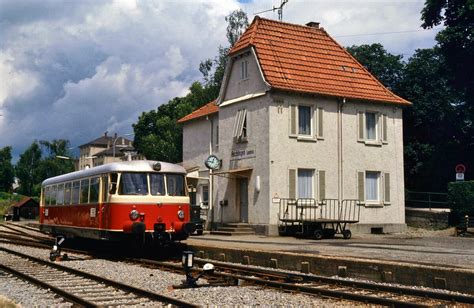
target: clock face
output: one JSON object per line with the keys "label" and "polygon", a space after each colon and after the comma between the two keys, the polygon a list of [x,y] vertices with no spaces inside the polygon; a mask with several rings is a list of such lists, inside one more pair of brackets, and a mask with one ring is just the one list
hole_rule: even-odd
{"label": "clock face", "polygon": [[216,156],[215,155],[211,155],[206,159],[205,163],[206,167],[210,169],[215,170],[219,169],[221,164],[221,160]]}

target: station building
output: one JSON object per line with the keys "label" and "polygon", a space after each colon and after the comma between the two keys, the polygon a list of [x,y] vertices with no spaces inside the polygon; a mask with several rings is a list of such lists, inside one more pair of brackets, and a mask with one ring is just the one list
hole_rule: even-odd
{"label": "station building", "polygon": [[[388,90],[315,22],[303,26],[256,17],[228,54],[229,59],[219,97],[215,100],[179,120],[183,127],[183,165],[188,171],[188,182],[196,203],[210,208],[210,220],[215,225],[236,222],[246,223],[260,234],[277,235],[279,198],[313,198],[318,201],[325,199],[359,199],[362,205],[359,223],[350,227],[353,232],[368,233],[374,230],[386,232],[400,232],[405,231],[402,114],[403,108],[412,104]],[[210,153],[222,160],[219,170],[209,170],[204,163]]]}

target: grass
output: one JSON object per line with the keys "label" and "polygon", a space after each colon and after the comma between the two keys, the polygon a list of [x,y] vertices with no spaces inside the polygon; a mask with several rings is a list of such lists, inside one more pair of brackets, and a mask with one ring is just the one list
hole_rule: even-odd
{"label": "grass", "polygon": [[3,217],[4,213],[6,213],[10,206],[15,203],[20,201],[24,196],[22,195],[6,193],[7,192],[0,192],[0,218]]}

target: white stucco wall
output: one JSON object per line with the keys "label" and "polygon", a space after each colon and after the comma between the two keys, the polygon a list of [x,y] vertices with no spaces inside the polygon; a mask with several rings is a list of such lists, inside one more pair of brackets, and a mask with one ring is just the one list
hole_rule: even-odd
{"label": "white stucco wall", "polygon": [[[375,206],[365,206],[361,208],[360,217],[360,223],[353,228],[359,228],[366,232],[370,232],[370,227],[382,226],[385,231],[398,231],[403,230],[405,221],[404,216],[403,138],[402,131],[402,109],[390,105],[377,103],[368,103],[357,101],[347,101],[342,110],[342,151],[338,150],[338,102],[336,98],[313,97],[283,94],[274,94],[270,109],[270,156],[270,195],[287,198],[289,186],[288,170],[302,168],[307,169],[324,170],[326,174],[326,199],[357,199],[357,171],[379,171],[383,173],[390,173],[390,188],[391,200],[390,204]],[[316,141],[303,141],[289,136],[290,104],[298,104],[313,105],[324,109],[324,138]],[[367,145],[358,141],[358,112],[375,111],[388,115],[387,122],[388,142],[380,146]],[[270,224],[277,224],[278,204],[271,204]],[[315,192],[318,187],[318,178],[315,173]],[[341,164],[337,163],[342,153]],[[381,190],[384,184],[380,182]],[[315,197],[319,198],[316,192]]]}
{"label": "white stucco wall", "polygon": [[[227,82],[226,92],[224,94],[224,101],[232,99],[250,94],[261,93],[267,91],[267,87],[261,77],[261,74],[258,67],[257,62],[253,54],[250,51],[242,55],[232,61],[231,70]],[[244,79],[241,79],[241,63],[244,61],[248,61],[248,78]]]}
{"label": "white stucco wall", "polygon": [[[216,135],[218,122],[218,117],[216,113],[207,117],[198,118],[184,123],[183,126],[183,167],[187,170],[198,167],[201,170],[207,170],[204,164],[205,159],[209,156],[210,149],[211,125],[213,125],[212,131],[213,133],[213,141],[216,139]],[[217,149],[215,142],[213,142],[213,151],[214,153]]]}
{"label": "white stucco wall", "polygon": [[[269,148],[268,114],[269,110],[268,106],[269,100],[268,96],[257,98],[234,104],[221,108],[219,112],[220,134],[219,142],[220,142],[219,156],[222,160],[222,166],[221,171],[233,170],[244,168],[251,168],[248,190],[248,213],[249,223],[254,224],[268,224],[269,218],[269,187],[268,160]],[[228,205],[223,207],[219,206],[216,214],[218,218],[222,217],[224,222],[238,222],[240,218],[239,205],[236,203],[237,199],[237,182],[234,174],[224,174],[221,176],[215,176],[217,183],[217,202],[224,200],[228,200]],[[237,111],[243,108],[247,109],[247,142],[243,143],[235,143],[232,134]],[[240,159],[234,159],[230,156],[233,150],[242,150],[244,149],[255,149],[255,157]],[[257,175],[261,180],[261,189],[259,193],[255,190]]]}

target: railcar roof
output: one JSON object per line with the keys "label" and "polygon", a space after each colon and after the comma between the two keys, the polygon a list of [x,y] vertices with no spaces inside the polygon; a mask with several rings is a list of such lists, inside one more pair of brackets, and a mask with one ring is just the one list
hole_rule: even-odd
{"label": "railcar roof", "polygon": [[[95,176],[106,173],[115,172],[157,172],[153,169],[153,165],[158,161],[140,160],[135,161],[117,162],[106,164],[83,170],[69,173],[47,179],[41,185],[48,185],[75,180],[88,177]],[[160,162],[161,166],[159,173],[175,173],[186,174],[186,170],[182,166],[165,162]]]}

